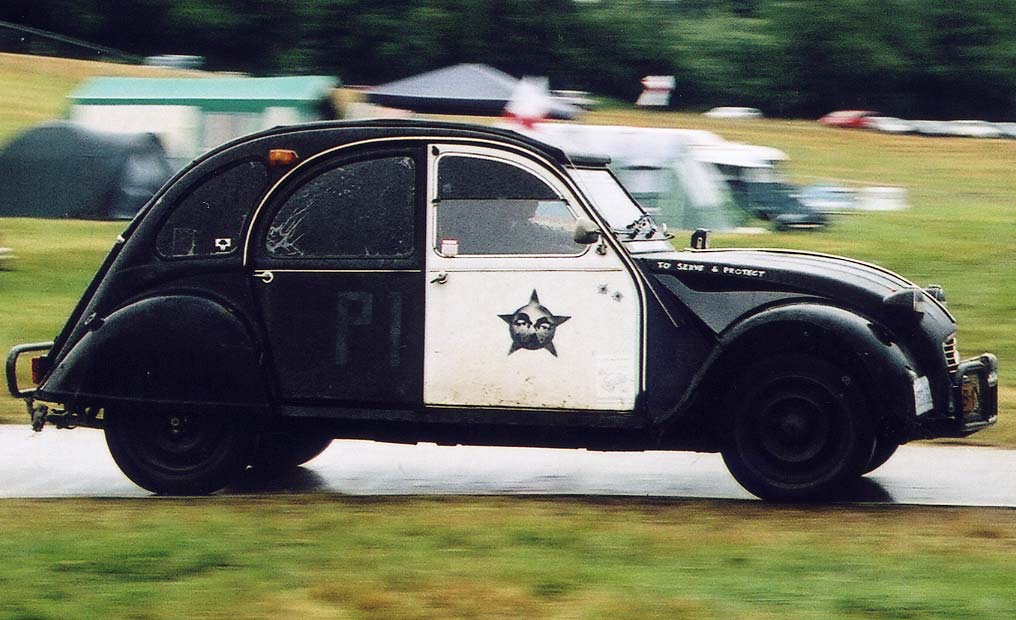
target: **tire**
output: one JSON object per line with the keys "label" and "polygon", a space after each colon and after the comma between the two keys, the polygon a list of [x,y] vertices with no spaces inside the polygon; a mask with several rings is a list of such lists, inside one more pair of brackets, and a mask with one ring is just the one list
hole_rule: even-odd
{"label": "tire", "polygon": [[176,495],[204,495],[219,490],[237,479],[245,468],[254,448],[256,435],[251,428],[251,423],[235,417],[205,413],[116,409],[104,412],[105,436],[110,453],[124,474],[138,485],[157,494]]}
{"label": "tire", "polygon": [[866,410],[863,396],[850,373],[823,359],[808,355],[775,357],[746,369],[728,394],[727,425],[722,456],[731,474],[747,490],[763,499],[782,501],[809,501],[830,498],[848,482],[862,475],[872,453],[874,440],[871,419]]}
{"label": "tire", "polygon": [[864,470],[865,475],[877,469],[884,464],[893,456],[900,446],[898,442],[876,435],[874,449],[867,465]]}
{"label": "tire", "polygon": [[294,469],[320,455],[330,446],[333,437],[311,427],[269,433],[262,435],[250,464],[257,470],[271,474],[282,473]]}

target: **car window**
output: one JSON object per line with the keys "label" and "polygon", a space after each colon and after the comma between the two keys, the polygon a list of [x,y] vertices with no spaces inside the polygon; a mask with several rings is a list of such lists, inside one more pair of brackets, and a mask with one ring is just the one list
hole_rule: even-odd
{"label": "car window", "polygon": [[582,253],[586,247],[573,241],[576,218],[566,203],[550,185],[529,171],[510,163],[489,158],[448,155],[438,160],[438,176],[435,248],[444,255],[566,254],[573,255]]}
{"label": "car window", "polygon": [[173,258],[221,256],[228,256],[237,251],[245,220],[266,189],[268,176],[265,166],[259,161],[244,161],[211,174],[193,188],[178,202],[157,236],[156,249],[161,256]]}
{"label": "car window", "polygon": [[329,168],[312,177],[291,193],[276,213],[268,229],[264,242],[268,255],[277,258],[405,258],[413,253],[415,199],[416,195],[416,167],[413,158],[408,156],[393,156],[343,164]]}

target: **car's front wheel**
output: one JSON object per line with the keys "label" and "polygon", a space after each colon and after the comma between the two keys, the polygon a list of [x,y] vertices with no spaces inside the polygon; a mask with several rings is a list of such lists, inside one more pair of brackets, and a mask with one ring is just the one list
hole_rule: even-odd
{"label": "car's front wheel", "polygon": [[805,501],[826,498],[836,493],[847,482],[862,475],[871,455],[874,441],[870,416],[866,410],[864,399],[851,373],[825,359],[808,355],[774,357],[747,368],[729,393],[727,434],[722,454],[727,467],[738,482],[752,493],[764,499],[788,501]]}
{"label": "car's front wheel", "polygon": [[152,411],[140,409],[107,409],[104,413],[105,438],[113,459],[128,478],[140,486],[155,493],[177,495],[203,495],[219,490],[238,478],[246,466],[254,448],[256,436],[249,422],[235,417],[208,413],[177,411]]}

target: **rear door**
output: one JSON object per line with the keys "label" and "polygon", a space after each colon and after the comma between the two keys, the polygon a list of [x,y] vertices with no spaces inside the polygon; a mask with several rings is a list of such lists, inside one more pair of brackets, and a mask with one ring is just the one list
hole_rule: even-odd
{"label": "rear door", "polygon": [[374,407],[418,405],[422,401],[423,265],[423,204],[426,162],[419,147],[370,149],[334,156],[303,170],[277,188],[260,211],[249,241],[248,268],[265,327],[279,393],[284,402]]}

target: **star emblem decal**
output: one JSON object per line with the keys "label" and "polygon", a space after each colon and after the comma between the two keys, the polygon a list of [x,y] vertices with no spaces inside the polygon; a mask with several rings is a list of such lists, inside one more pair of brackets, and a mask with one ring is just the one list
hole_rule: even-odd
{"label": "star emblem decal", "polygon": [[508,324],[512,345],[508,353],[509,355],[520,349],[534,350],[545,349],[556,357],[557,353],[552,341],[557,327],[572,317],[554,315],[551,311],[541,304],[537,293],[534,288],[528,303],[509,314],[497,315]]}

